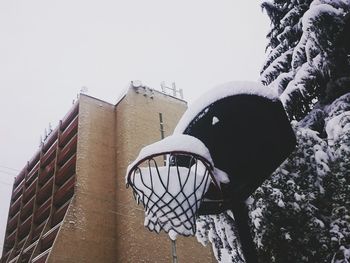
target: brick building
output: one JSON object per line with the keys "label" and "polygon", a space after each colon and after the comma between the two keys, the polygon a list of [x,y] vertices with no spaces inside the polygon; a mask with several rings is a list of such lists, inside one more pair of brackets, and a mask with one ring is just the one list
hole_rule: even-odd
{"label": "brick building", "polygon": [[[1,262],[127,262],[171,262],[171,243],[167,235],[151,233],[143,226],[144,214],[142,207],[137,206],[132,196],[131,190],[125,188],[125,174],[127,165],[136,157],[141,147],[159,140],[162,132],[166,136],[171,134],[176,124],[186,109],[186,101],[141,86],[129,88],[125,95],[114,105],[82,94],[79,99],[16,178],[14,183]],[[178,262],[215,262],[210,248],[205,248],[193,238],[179,237],[176,242]]]}

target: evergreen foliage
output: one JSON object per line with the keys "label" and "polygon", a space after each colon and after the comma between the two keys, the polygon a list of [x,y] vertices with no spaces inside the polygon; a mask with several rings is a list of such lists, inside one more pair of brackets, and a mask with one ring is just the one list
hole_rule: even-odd
{"label": "evergreen foliage", "polygon": [[[249,204],[252,232],[261,262],[312,262],[343,263],[350,262],[350,12],[350,0],[271,0],[263,2],[262,7],[271,20],[271,29],[268,35],[267,58],[261,72],[261,80],[264,85],[275,90],[279,95],[292,122],[296,133],[298,145],[295,151],[253,195],[249,200]],[[233,217],[228,217],[228,212],[218,216],[207,216],[200,219],[196,236],[205,243],[211,242],[217,258],[219,262],[245,262],[239,257],[224,257],[234,250],[238,251],[233,255],[241,255]],[[222,230],[229,228],[224,224],[228,224],[232,227],[229,233]],[[227,239],[236,240],[230,243]]]}
{"label": "evergreen foliage", "polygon": [[347,36],[350,32],[347,25],[349,19],[348,15],[350,8],[350,3],[346,0],[337,0],[333,1],[327,0],[291,0],[287,1],[266,1],[261,5],[271,20],[272,28],[268,35],[269,42],[268,47],[268,56],[261,72],[261,82],[276,90],[281,97],[291,119],[300,120],[306,116],[314,107],[318,103],[324,104],[329,103],[336,98],[332,93],[336,92],[338,97],[350,91],[349,85],[350,68]]}

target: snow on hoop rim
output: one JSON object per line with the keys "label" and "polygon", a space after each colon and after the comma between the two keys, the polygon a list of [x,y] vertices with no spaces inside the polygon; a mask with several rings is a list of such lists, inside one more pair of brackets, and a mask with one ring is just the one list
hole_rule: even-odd
{"label": "snow on hoop rim", "polygon": [[150,157],[158,156],[164,154],[175,152],[176,153],[186,153],[196,155],[208,163],[210,167],[209,167],[212,171],[214,168],[214,164],[208,149],[200,140],[194,137],[189,135],[179,134],[174,134],[164,139],[149,145],[142,148],[139,154],[135,160],[128,166],[126,176],[126,182],[128,185],[128,178],[130,173],[132,169],[144,160]]}
{"label": "snow on hoop rim", "polygon": [[175,129],[174,134],[179,134],[183,133],[196,116],[202,112],[207,107],[215,102],[230,96],[241,95],[254,95],[264,97],[274,101],[279,100],[278,95],[275,91],[262,85],[257,82],[247,81],[233,81],[215,87],[210,90],[197,99],[189,108],[183,115]]}

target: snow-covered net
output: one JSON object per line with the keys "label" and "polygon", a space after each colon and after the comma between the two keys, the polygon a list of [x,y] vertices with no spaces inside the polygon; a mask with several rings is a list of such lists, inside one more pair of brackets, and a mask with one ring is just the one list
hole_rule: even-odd
{"label": "snow-covered net", "polygon": [[204,153],[200,155],[195,149],[206,149],[199,140],[183,135],[179,137],[190,143],[185,147],[197,145],[192,152],[185,151],[178,145],[170,143],[175,139],[173,138],[166,139],[141,151],[139,157],[129,166],[127,174],[127,185],[132,187],[134,196],[137,202],[143,204],[145,211],[145,219],[144,224],[150,230],[158,233],[162,230],[168,233],[171,239],[175,239],[178,233],[185,236],[195,235],[196,229],[196,213],[200,206],[203,196],[206,192],[213,177],[213,167],[210,160],[203,157]]}

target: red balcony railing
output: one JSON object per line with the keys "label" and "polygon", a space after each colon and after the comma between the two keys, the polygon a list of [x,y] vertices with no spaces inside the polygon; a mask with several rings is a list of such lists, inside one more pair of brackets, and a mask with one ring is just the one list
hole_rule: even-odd
{"label": "red balcony railing", "polygon": [[37,209],[35,213],[34,218],[36,224],[41,224],[50,214],[51,202],[51,198],[50,198]]}
{"label": "red balcony railing", "polygon": [[30,186],[29,185],[25,191],[24,190],[23,199],[24,203],[25,203],[34,196],[34,195],[36,191],[36,186],[37,180],[38,179],[34,180]]}
{"label": "red balcony railing", "polygon": [[8,235],[5,241],[6,247],[7,245],[7,249],[8,249],[12,248],[15,242],[16,238],[17,230],[15,230],[9,235]]}
{"label": "red balcony railing", "polygon": [[52,144],[57,140],[58,133],[58,129],[56,128],[49,136],[46,140],[43,146],[42,150],[45,152],[50,148],[51,148]]}
{"label": "red balcony railing", "polygon": [[4,257],[2,257],[0,262],[3,263],[7,262],[8,259],[10,255],[11,251],[9,251],[4,255],[2,256]]}
{"label": "red balcony railing", "polygon": [[52,176],[54,173],[55,164],[55,160],[54,160],[46,166],[42,171],[39,176],[39,184],[42,185],[46,183]]}
{"label": "red balcony railing", "polygon": [[78,115],[79,107],[78,103],[76,104],[75,104],[73,109],[63,118],[61,126],[61,130],[64,131],[74,118]]}
{"label": "red balcony railing", "polygon": [[19,213],[17,213],[13,218],[8,221],[7,230],[8,233],[14,232],[13,231],[17,226],[19,217]]}
{"label": "red balcony railing", "polygon": [[32,223],[33,217],[34,216],[31,216],[28,218],[20,225],[19,230],[19,238],[22,238],[29,234],[30,228]]}
{"label": "red balcony railing", "polygon": [[9,212],[9,216],[13,216],[15,214],[19,211],[22,199],[22,197],[21,195],[18,199],[13,202],[13,204],[11,204]]}
{"label": "red balcony railing", "polygon": [[61,151],[58,157],[58,163],[61,167],[75,152],[76,154],[77,142],[77,135],[75,135],[71,140]]}
{"label": "red balcony railing", "polygon": [[34,196],[31,200],[24,205],[21,211],[21,219],[22,221],[26,219],[30,214],[32,214],[34,206],[35,199]]}
{"label": "red balcony railing", "polygon": [[69,125],[62,133],[60,139],[60,147],[61,147],[65,146],[76,133],[77,133],[78,129],[78,116],[75,117],[75,118]]}
{"label": "red balcony railing", "polygon": [[44,155],[41,160],[41,167],[44,167],[54,159],[56,155],[57,141],[48,149],[48,150]]}
{"label": "red balcony railing", "polygon": [[46,221],[43,222],[38,226],[34,229],[32,238],[32,242],[37,241],[40,236],[40,235],[44,228],[46,223]]}
{"label": "red balcony railing", "polygon": [[31,171],[35,165],[39,162],[40,156],[40,151],[37,151],[35,154],[28,163],[28,168],[27,166],[28,171]]}
{"label": "red balcony railing", "polygon": [[12,196],[12,200],[16,200],[22,193],[24,188],[24,183],[26,182],[22,181],[23,182],[19,184],[14,190]]}
{"label": "red balcony railing", "polygon": [[53,217],[52,226],[54,226],[61,222],[62,222],[63,219],[66,213],[70,203],[69,200],[67,203],[62,206],[54,213]]}
{"label": "red balcony railing", "polygon": [[26,181],[26,186],[30,185],[35,179],[38,175],[39,167],[39,163],[28,173]]}
{"label": "red balcony railing", "polygon": [[37,245],[37,242],[33,242],[35,243],[30,244],[28,247],[23,250],[22,258],[22,262],[28,262],[34,250],[36,245]]}
{"label": "red balcony railing", "polygon": [[42,248],[43,249],[45,250],[51,247],[57,235],[60,225],[57,225],[51,229],[46,233],[43,235],[42,240],[42,244],[41,242]]}
{"label": "red balcony railing", "polygon": [[55,178],[51,178],[39,191],[37,195],[37,202],[39,205],[46,201],[47,200],[50,195],[51,197],[53,186],[53,179]]}
{"label": "red balcony railing", "polygon": [[56,181],[55,181],[57,185],[61,185],[65,183],[67,179],[68,179],[73,175],[75,174],[76,168],[76,154],[74,154],[58,171],[56,177]]}
{"label": "red balcony railing", "polygon": [[49,249],[43,252],[32,260],[32,263],[45,263],[47,258],[49,254],[51,249]]}
{"label": "red balcony railing", "polygon": [[26,167],[16,176],[14,184],[15,188],[16,187],[21,183],[25,176],[26,171]]}
{"label": "red balcony railing", "polygon": [[60,206],[64,204],[66,202],[72,197],[74,193],[75,177],[75,176],[70,179],[62,186],[60,187],[54,195],[54,203],[56,206]]}

